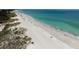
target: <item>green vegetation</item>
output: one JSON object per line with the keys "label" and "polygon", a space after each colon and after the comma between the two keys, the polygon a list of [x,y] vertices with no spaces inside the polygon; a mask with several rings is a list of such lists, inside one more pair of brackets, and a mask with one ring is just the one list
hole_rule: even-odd
{"label": "green vegetation", "polygon": [[[0,49],[22,49],[22,48],[26,48],[29,43],[31,43],[31,38],[25,35],[25,31],[27,30],[24,28],[23,27],[14,27],[14,26],[16,26],[20,24],[20,22],[14,22],[14,21],[18,21],[18,19],[12,19],[12,17],[14,17],[17,16],[14,11],[14,10],[8,10],[8,9],[7,10],[0,10],[0,25],[4,25],[4,28],[2,29],[2,31],[0,31]],[[13,27],[13,28],[12,28]]]}

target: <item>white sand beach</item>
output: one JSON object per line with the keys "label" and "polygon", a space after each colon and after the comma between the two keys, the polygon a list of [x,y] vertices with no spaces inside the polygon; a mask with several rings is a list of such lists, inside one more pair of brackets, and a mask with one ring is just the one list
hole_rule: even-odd
{"label": "white sand beach", "polygon": [[27,35],[32,38],[32,42],[34,42],[34,44],[28,44],[30,45],[26,48],[29,49],[66,49],[79,48],[79,39],[77,38],[75,37],[77,36],[73,36],[73,35],[66,32],[64,32],[60,30],[53,28],[52,28],[41,23],[37,21],[33,18],[29,16],[19,12],[16,12],[18,18],[21,23],[21,25],[19,26],[26,28],[27,30],[26,35]]}

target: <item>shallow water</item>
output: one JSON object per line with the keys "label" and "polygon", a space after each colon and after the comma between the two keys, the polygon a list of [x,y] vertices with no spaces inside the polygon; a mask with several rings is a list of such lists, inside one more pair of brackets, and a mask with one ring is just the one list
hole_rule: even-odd
{"label": "shallow water", "polygon": [[51,9],[52,10],[48,9],[40,9],[42,10],[38,9],[26,9],[24,10],[20,10],[20,11],[33,17],[37,20],[38,20],[48,25],[53,26],[61,30],[74,34],[74,35],[78,35],[79,37],[79,10],[62,10],[56,9],[58,10],[53,9],[55,10]]}

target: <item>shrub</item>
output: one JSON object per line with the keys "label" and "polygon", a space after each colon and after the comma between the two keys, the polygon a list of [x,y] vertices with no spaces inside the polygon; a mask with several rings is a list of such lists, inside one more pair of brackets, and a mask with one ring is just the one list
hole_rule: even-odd
{"label": "shrub", "polygon": [[[26,48],[26,47],[30,42],[31,44],[31,38],[25,35],[24,32],[25,29],[23,28],[16,28],[18,29],[14,28],[16,29],[10,29],[5,31],[5,35],[3,34],[1,35],[0,33],[0,48],[5,49],[19,49]],[[19,33],[14,33],[17,32]],[[21,29],[21,30],[20,31],[20,29]],[[14,30],[15,30],[15,31],[14,32]]]}

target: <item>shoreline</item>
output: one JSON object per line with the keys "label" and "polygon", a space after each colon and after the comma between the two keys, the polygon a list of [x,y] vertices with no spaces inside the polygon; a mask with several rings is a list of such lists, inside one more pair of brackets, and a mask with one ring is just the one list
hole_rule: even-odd
{"label": "shoreline", "polygon": [[40,18],[39,20],[34,18],[33,17],[29,15],[24,13],[23,11],[18,11],[20,12],[25,15],[26,15],[30,18],[31,18],[35,19],[32,21],[35,21],[43,25],[44,26],[48,27],[49,28],[53,28],[57,30],[61,31],[67,34],[68,33],[70,35],[77,37],[79,37],[79,35],[76,34],[72,32],[68,32],[58,28],[52,25],[52,26],[44,23],[40,21],[39,22]]}
{"label": "shoreline", "polygon": [[[50,32],[51,35],[53,34],[51,32],[52,32],[52,30],[55,30],[59,32],[63,32],[64,35],[68,35],[73,37],[76,37],[77,40],[77,36],[79,38],[79,36],[78,35],[76,36],[76,35],[70,33],[69,32],[66,32],[60,29],[51,26],[37,20],[35,20],[36,19],[26,14],[23,13],[20,13],[23,14],[23,16],[27,17],[27,16],[32,19],[31,20],[29,20],[31,23],[35,24],[36,26],[38,26],[49,32]],[[49,31],[50,29],[51,31]],[[45,29],[45,28],[47,28]],[[47,29],[47,30],[46,29]]]}
{"label": "shoreline", "polygon": [[[22,12],[19,12],[25,16],[26,15],[26,18],[27,16],[30,18],[31,18],[31,20],[30,20],[32,22],[33,20],[34,22],[38,23],[44,27],[44,26],[51,29],[51,30],[52,28],[61,32],[62,31],[64,34],[70,35],[75,37],[79,37],[79,35],[75,35],[75,34],[69,32],[67,32],[61,29],[59,29],[53,26],[48,25],[40,21],[35,19],[35,18],[33,18],[32,16],[30,16]],[[32,20],[32,19],[34,19]],[[38,25],[36,24],[36,25]]]}
{"label": "shoreline", "polygon": [[[28,18],[27,21],[29,22],[40,29],[41,30],[42,28],[44,32],[45,31],[50,34],[50,37],[56,37],[57,40],[58,38],[58,40],[63,42],[71,47],[75,48],[79,48],[79,43],[78,45],[79,41],[78,38],[77,38],[74,36],[66,32],[64,32],[60,30],[53,27],[47,26],[46,25],[46,24],[41,23],[41,22],[36,20],[30,16],[29,16],[26,14],[18,12],[21,18],[23,18],[25,21],[27,17]],[[28,30],[28,29],[27,28],[27,30]]]}

